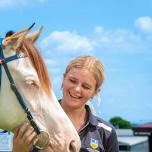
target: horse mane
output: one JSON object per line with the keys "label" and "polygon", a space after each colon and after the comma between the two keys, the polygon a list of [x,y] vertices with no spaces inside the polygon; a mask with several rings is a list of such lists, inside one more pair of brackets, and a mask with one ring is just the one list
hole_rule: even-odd
{"label": "horse mane", "polygon": [[[25,39],[22,44],[21,46],[21,50],[30,58],[30,60],[32,63],[34,67],[35,68],[38,75],[38,77],[40,81],[41,87],[44,88],[45,91],[49,96],[51,92],[51,83],[49,77],[48,71],[46,67],[45,63],[39,51],[34,45],[31,39]],[[16,50],[19,51],[20,51],[20,49]]]}

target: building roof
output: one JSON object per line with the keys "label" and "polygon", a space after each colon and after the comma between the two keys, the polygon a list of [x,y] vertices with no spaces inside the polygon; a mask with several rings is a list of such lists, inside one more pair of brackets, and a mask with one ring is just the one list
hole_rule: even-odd
{"label": "building roof", "polygon": [[134,136],[130,137],[132,136],[126,137],[119,137],[118,135],[118,139],[119,145],[125,145],[132,146],[143,143],[143,142],[147,142],[148,140],[148,138],[146,137],[141,137],[137,136],[139,137],[135,136],[137,137]]}
{"label": "building roof", "polygon": [[134,127],[132,127],[132,130],[135,132],[143,132],[152,133],[152,122],[151,122],[149,123],[148,123]]}
{"label": "building roof", "polygon": [[124,137],[129,136],[133,136],[133,131],[130,129],[116,129],[116,132],[117,136],[122,137],[123,137],[126,136]]}
{"label": "building roof", "polygon": [[138,136],[138,137],[133,135],[133,131],[130,129],[116,129],[116,131],[118,139],[118,140],[120,147],[121,145],[132,146],[143,143],[143,142],[147,142],[148,141],[148,137],[144,137]]}

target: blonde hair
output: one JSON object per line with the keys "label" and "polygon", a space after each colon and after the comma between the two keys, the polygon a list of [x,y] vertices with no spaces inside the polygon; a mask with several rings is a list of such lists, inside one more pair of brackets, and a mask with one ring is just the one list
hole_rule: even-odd
{"label": "blonde hair", "polygon": [[104,80],[104,69],[103,65],[96,57],[92,56],[79,56],[75,58],[76,59],[71,60],[66,69],[64,74],[65,74],[66,77],[66,74],[73,68],[86,69],[92,73],[93,74],[96,81],[96,85],[95,89],[98,90],[102,84]]}

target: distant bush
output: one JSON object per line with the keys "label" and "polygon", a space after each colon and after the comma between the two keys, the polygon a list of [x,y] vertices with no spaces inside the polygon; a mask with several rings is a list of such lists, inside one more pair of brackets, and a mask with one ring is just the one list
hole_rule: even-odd
{"label": "distant bush", "polygon": [[132,126],[130,122],[126,120],[125,120],[122,118],[118,116],[114,117],[112,117],[109,121],[114,127],[124,129],[130,129]]}

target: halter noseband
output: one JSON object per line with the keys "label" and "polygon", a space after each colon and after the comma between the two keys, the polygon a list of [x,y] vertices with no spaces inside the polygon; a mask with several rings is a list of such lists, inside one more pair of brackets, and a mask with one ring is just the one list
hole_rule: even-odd
{"label": "halter noseband", "polygon": [[33,117],[26,104],[23,98],[17,88],[10,72],[7,64],[8,62],[18,59],[27,57],[22,53],[23,54],[19,53],[21,54],[16,54],[12,56],[5,58],[2,47],[2,40],[4,39],[0,38],[0,89],[1,89],[2,73],[2,65],[4,69],[8,78],[10,85],[11,88],[19,102],[21,106],[27,115],[27,117],[35,131],[38,135],[41,133],[40,129],[37,125],[35,121],[34,122]]}

